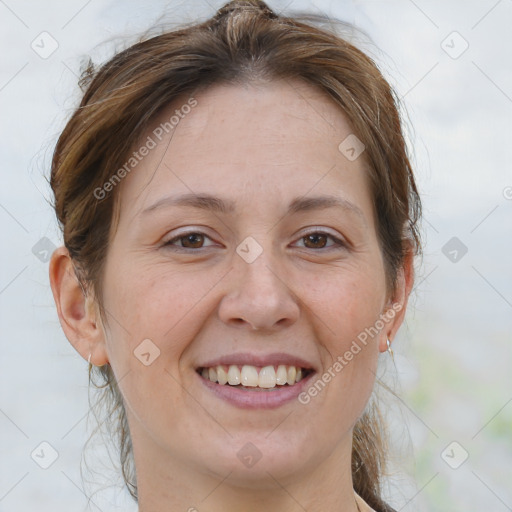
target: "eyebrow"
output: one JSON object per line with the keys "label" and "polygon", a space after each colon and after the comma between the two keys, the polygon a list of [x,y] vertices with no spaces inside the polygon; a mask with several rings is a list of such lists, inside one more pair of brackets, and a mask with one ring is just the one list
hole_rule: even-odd
{"label": "eyebrow", "polygon": [[[164,207],[177,206],[183,206],[226,214],[234,213],[236,210],[236,204],[234,201],[220,198],[209,194],[197,194],[191,193],[178,196],[171,196],[162,198],[142,211],[142,216]],[[364,214],[360,208],[347,200],[340,197],[328,195],[310,197],[298,197],[292,200],[288,207],[287,214],[291,214],[315,210],[319,210],[337,207],[354,213],[366,222]]]}

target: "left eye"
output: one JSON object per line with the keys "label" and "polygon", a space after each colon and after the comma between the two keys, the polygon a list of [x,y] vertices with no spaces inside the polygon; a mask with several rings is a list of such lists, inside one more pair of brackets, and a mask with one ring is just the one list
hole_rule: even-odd
{"label": "left eye", "polygon": [[[335,247],[344,247],[345,244],[340,240],[327,232],[319,231],[314,231],[304,235],[298,239],[304,241],[304,247],[312,249],[327,249]],[[174,247],[178,249],[200,249],[204,247],[203,244],[206,239],[211,240],[207,235],[201,232],[192,231],[180,235],[166,242],[163,246]],[[329,246],[327,243],[328,238],[335,242]],[[176,242],[181,242],[181,245],[176,245]]]}
{"label": "left eye", "polygon": [[[306,247],[309,248],[316,248],[318,249],[331,248],[335,246],[341,247],[345,246],[343,242],[329,233],[320,231],[316,231],[304,235],[299,239],[306,241]],[[335,243],[330,246],[326,246],[327,240],[329,238],[335,242]],[[313,247],[307,245],[312,243]],[[321,245],[319,248],[317,244]]]}

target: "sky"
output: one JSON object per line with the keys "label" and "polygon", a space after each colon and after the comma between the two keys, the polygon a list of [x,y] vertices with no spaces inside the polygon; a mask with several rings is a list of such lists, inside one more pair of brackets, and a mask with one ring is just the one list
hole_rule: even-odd
{"label": "sky", "polygon": [[[331,0],[313,1],[268,1],[275,10],[321,12],[356,25],[369,37],[358,36],[357,44],[374,59],[401,99],[407,140],[424,208],[424,256],[417,264],[417,281],[406,320],[395,343],[396,381],[401,391],[400,409],[390,419],[394,429],[407,428],[413,454],[407,455],[413,481],[390,481],[390,501],[405,512],[415,510],[457,511],[506,510],[512,508],[511,468],[512,386],[512,184],[510,127],[512,119],[512,1]],[[62,334],[48,281],[48,255],[62,240],[51,206],[50,189],[47,180],[52,153],[57,137],[80,97],[76,83],[79,71],[88,56],[99,62],[157,23],[176,24],[210,16],[223,2],[107,1],[103,0],[26,2],[8,0],[0,2],[0,59],[1,156],[0,223],[4,250],[0,251],[0,427],[0,512],[33,509],[59,511],[88,510],[79,468],[82,447],[90,432],[87,426],[87,365]],[[97,493],[90,510],[131,510],[123,490],[111,489]],[[34,462],[43,442],[47,454],[56,452],[56,459],[47,470]],[[102,468],[99,484],[115,478]]]}

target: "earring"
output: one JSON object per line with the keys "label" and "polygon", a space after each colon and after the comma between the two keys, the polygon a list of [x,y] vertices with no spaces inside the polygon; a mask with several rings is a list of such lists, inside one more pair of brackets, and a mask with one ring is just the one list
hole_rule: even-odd
{"label": "earring", "polygon": [[91,364],[91,358],[92,354],[90,353],[89,352],[88,363],[89,364]]}
{"label": "earring", "polygon": [[387,339],[387,350],[391,357],[394,363],[394,355],[393,351],[391,347],[391,344],[388,338]]}

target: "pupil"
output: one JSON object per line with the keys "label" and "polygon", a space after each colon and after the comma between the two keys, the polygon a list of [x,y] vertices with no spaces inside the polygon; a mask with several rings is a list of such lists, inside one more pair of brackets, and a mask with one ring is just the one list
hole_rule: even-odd
{"label": "pupil", "polygon": [[322,248],[325,244],[325,235],[319,234],[311,234],[313,235],[309,235],[305,238],[309,241],[313,240],[313,244],[317,244],[318,243],[318,239],[321,238],[324,240],[324,244],[321,245]]}
{"label": "pupil", "polygon": [[192,244],[194,247],[201,244],[201,239],[202,235],[195,233],[197,234],[190,234],[185,237],[186,242]]}

